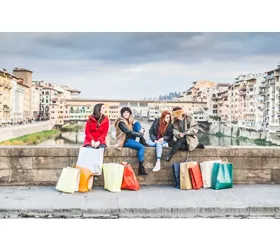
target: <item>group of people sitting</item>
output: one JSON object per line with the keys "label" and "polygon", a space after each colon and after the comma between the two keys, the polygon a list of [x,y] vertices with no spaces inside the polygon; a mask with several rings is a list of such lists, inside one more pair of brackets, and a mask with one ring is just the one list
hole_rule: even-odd
{"label": "group of people sitting", "polygon": [[[120,116],[114,123],[116,130],[116,145],[109,146],[120,150],[124,147],[131,148],[137,150],[137,154],[139,163],[138,171],[139,175],[147,175],[144,165],[144,159],[145,147],[155,147],[157,159],[155,166],[153,169],[154,172],[159,171],[161,168],[162,147],[172,147],[171,151],[163,158],[168,162],[172,159],[171,158],[179,149],[183,150],[192,151],[196,148],[204,148],[204,145],[198,141],[197,135],[198,131],[198,124],[193,117],[185,113],[181,107],[177,107],[173,108],[172,112],[167,111],[163,111],[160,117],[154,121],[149,130],[149,140],[145,141],[144,134],[145,130],[139,122],[134,121],[130,107],[123,107],[120,112]],[[84,147],[103,148],[107,148],[106,139],[109,129],[110,122],[108,118],[105,114],[106,110],[106,106],[102,103],[95,105],[93,113],[86,122],[85,133]]]}

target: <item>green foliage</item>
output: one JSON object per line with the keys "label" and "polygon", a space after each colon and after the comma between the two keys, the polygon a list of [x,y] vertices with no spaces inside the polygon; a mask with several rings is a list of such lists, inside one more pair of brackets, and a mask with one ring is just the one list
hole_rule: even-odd
{"label": "green foliage", "polygon": [[6,141],[0,142],[0,145],[4,146],[21,145],[35,145],[47,139],[58,136],[60,133],[60,131],[56,130],[47,130],[40,132],[26,135],[12,139]]}

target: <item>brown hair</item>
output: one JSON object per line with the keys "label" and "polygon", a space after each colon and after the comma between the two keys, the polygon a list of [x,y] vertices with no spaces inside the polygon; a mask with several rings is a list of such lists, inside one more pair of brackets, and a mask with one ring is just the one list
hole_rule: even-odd
{"label": "brown hair", "polygon": [[101,109],[104,104],[105,103],[99,103],[95,105],[94,108],[93,114],[92,114],[94,118],[98,121],[98,127],[101,124],[105,117],[105,115],[101,115],[100,113]]}
{"label": "brown hair", "polygon": [[[162,112],[161,115],[159,125],[159,132],[160,136],[164,136],[166,130],[168,126],[171,122],[171,113],[168,111],[166,110]],[[170,120],[168,124],[165,120],[166,115],[170,115]]]}

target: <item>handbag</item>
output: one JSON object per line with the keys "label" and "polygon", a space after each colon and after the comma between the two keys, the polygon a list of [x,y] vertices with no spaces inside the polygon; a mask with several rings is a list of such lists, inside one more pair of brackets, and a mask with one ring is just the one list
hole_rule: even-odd
{"label": "handbag", "polygon": [[223,162],[219,163],[214,163],[213,168],[212,177],[211,188],[216,190],[221,189],[232,188],[233,186],[233,164],[231,163],[226,162]]}
{"label": "handbag", "polygon": [[195,164],[197,164],[197,162],[183,162],[185,163],[180,163],[180,189],[186,189],[188,190],[193,188],[192,185],[191,179],[189,171],[189,168],[193,166]]}
{"label": "handbag", "polygon": [[102,167],[104,155],[104,148],[100,148],[96,149],[92,148],[81,147],[79,151],[79,153],[77,163],[78,166],[89,169],[93,174],[94,175],[101,175],[102,173]]}
{"label": "handbag", "polygon": [[212,161],[207,161],[200,163],[200,167],[202,176],[203,186],[205,188],[211,188],[212,177],[213,165],[216,162],[221,163],[221,160],[214,160]]}
{"label": "handbag", "polygon": [[62,192],[69,193],[73,193],[79,189],[80,175],[80,169],[71,167],[66,167],[62,169],[62,171],[60,177],[56,186],[56,189]]}
{"label": "handbag", "polygon": [[121,188],[122,189],[132,190],[137,191],[140,189],[140,186],[134,172],[132,167],[131,166],[131,165],[126,162],[124,162],[120,163],[124,166],[123,177]]}
{"label": "handbag", "polygon": [[112,192],[120,192],[121,190],[122,181],[123,179],[124,167],[122,164],[112,163],[106,163],[108,164],[103,164],[104,186],[104,189],[106,189]]}
{"label": "handbag", "polygon": [[78,191],[81,192],[87,192],[92,189],[93,183],[93,176],[92,172],[88,169],[77,166],[75,167],[80,169],[80,179]]}
{"label": "handbag", "polygon": [[180,189],[180,163],[176,162],[172,164],[173,175],[175,184],[175,188]]}
{"label": "handbag", "polygon": [[192,183],[193,189],[199,189],[203,187],[202,177],[199,165],[198,164],[197,162],[196,164],[190,167],[189,169]]}

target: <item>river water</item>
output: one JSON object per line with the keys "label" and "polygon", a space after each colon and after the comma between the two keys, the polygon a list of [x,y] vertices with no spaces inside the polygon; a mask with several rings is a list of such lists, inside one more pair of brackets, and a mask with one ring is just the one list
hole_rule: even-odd
{"label": "river water", "polygon": [[[236,138],[228,137],[220,137],[213,135],[203,133],[199,133],[198,136],[200,142],[207,146],[266,146],[265,144],[261,145],[257,145],[257,144],[251,141],[243,141]],[[49,139],[39,144],[40,145],[82,145],[85,137],[84,131],[79,131],[81,132],[66,132],[55,138]],[[114,126],[111,126],[109,136],[108,134],[108,139],[110,144],[114,144],[115,142],[115,131]],[[146,131],[145,134],[145,139],[148,141],[149,137],[148,131],[151,125],[149,124],[142,124]]]}

